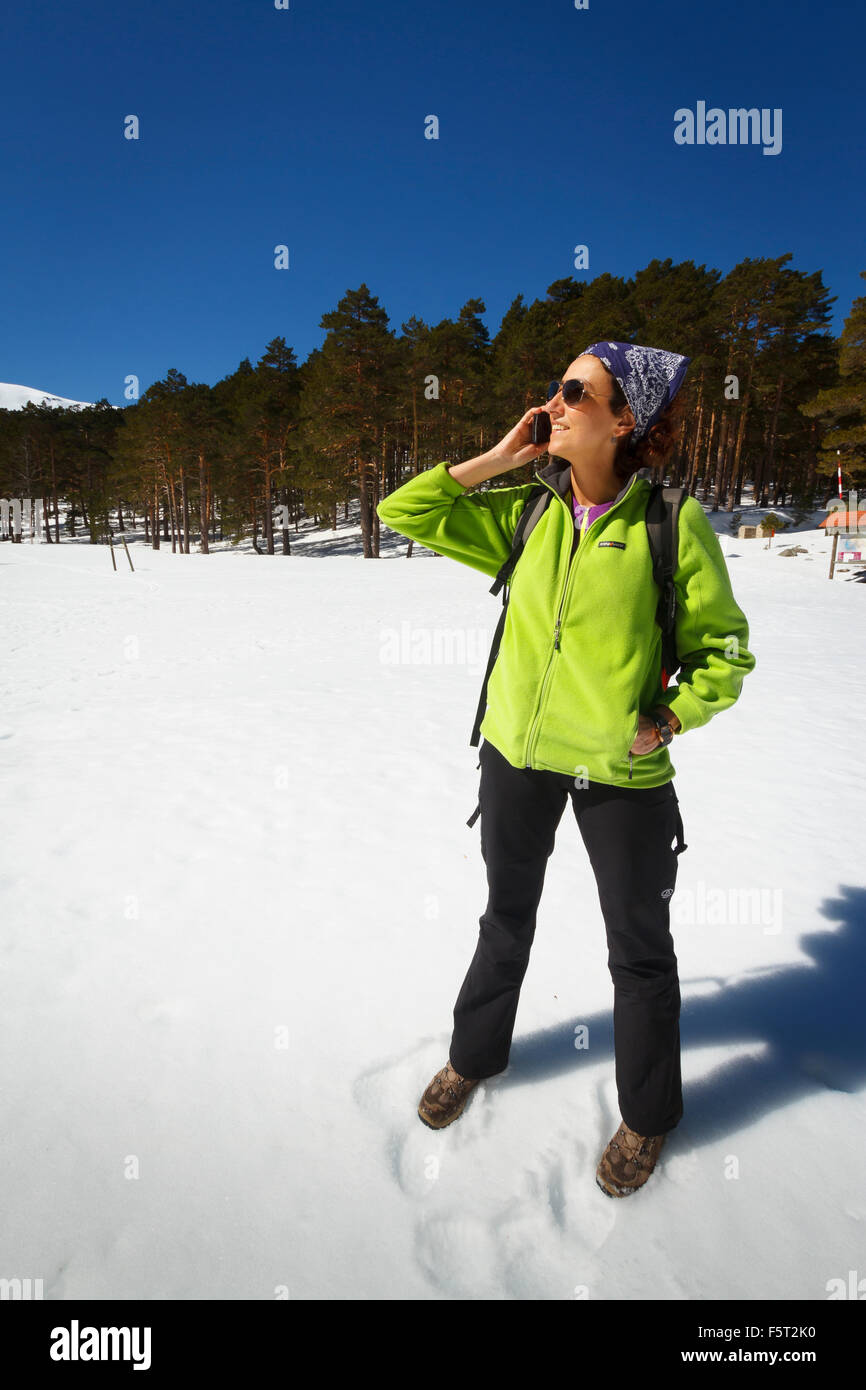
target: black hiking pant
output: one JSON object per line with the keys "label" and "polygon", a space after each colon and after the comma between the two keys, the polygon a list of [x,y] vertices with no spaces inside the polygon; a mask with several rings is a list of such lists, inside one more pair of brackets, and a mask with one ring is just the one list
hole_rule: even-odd
{"label": "black hiking pant", "polygon": [[[675,1128],[682,1115],[679,1024],[680,998],[677,964],[669,923],[669,903],[675,886],[679,853],[685,848],[679,805],[672,781],[656,788],[626,788],[591,782],[581,788],[569,774],[513,767],[493,745],[484,740],[480,750],[481,849],[487,872],[489,895],[473,957],[455,1005],[449,1060],[460,1075],[481,1080],[507,1068],[520,990],[529,960],[547,863],[554,847],[555,834],[569,796],[596,880],[607,935],[608,964],[614,987],[614,1033],[617,1089],[621,1115],[630,1128],[643,1135],[658,1135]],[[575,920],[580,920],[581,904],[575,904]]]}

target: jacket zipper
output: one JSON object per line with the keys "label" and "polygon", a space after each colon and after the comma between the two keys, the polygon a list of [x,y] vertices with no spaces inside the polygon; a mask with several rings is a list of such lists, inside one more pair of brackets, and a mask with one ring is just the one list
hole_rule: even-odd
{"label": "jacket zipper", "polygon": [[[626,493],[615,506],[599,516],[588,526],[581,539],[576,550],[570,556],[567,572],[557,611],[553,645],[543,679],[536,713],[531,726],[525,754],[525,767],[531,768],[531,754],[534,740],[538,741],[536,731],[549,681],[554,655],[560,649],[560,633],[562,612],[575,564],[582,550],[586,548],[586,540],[593,526],[604,516],[609,516],[616,506],[624,502],[631,489],[631,484]],[[540,481],[549,487],[555,498],[567,509],[565,502],[551,485],[537,475]],[[631,777],[631,753],[629,753],[629,780]],[[574,517],[570,517],[573,526]]]}
{"label": "jacket zipper", "polygon": [[[571,553],[557,611],[557,617],[554,632],[554,643],[543,678],[536,713],[531,725],[525,753],[525,764],[527,768],[531,767],[530,752],[536,727],[538,723],[549,679],[554,652],[559,649],[559,636],[562,610],[576,554]],[[551,488],[557,500],[562,503],[563,499]]]}

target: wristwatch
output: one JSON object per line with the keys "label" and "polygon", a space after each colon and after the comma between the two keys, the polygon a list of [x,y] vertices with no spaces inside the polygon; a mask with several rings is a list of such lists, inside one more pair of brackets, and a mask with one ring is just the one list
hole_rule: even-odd
{"label": "wristwatch", "polygon": [[651,713],[650,717],[658,730],[661,742],[661,746],[666,746],[670,744],[674,735],[674,731],[667,719],[663,714]]}

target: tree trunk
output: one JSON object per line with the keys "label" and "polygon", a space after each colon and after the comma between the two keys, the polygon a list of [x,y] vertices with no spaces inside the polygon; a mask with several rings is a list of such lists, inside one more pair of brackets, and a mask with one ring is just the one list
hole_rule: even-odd
{"label": "tree trunk", "polygon": [[177,533],[174,503],[171,488],[167,482],[165,488],[167,503],[167,508],[170,524],[170,534],[172,554],[175,554],[177,550]]}
{"label": "tree trunk", "polygon": [[726,469],[726,459],[730,417],[728,411],[723,411],[717,450],[713,497],[711,511],[718,510],[722,494]]}
{"label": "tree trunk", "polygon": [[169,483],[171,507],[172,539],[172,550],[183,554],[183,546],[182,523],[180,504],[178,496],[178,491],[173,474],[169,478]]}
{"label": "tree trunk", "polygon": [[256,508],[254,491],[251,484],[250,499],[250,507],[252,526],[252,545],[256,554],[262,554],[258,544],[258,520]]}
{"label": "tree trunk", "polygon": [[190,519],[188,491],[184,466],[181,463],[180,472],[180,482],[183,537],[182,543],[183,553],[190,554]]}
{"label": "tree trunk", "polygon": [[209,554],[208,543],[207,487],[207,473],[204,454],[203,450],[199,449],[198,454],[199,488],[199,514],[200,536],[200,553]]}
{"label": "tree trunk", "polygon": [[377,489],[377,471],[375,466],[367,462],[358,464],[358,473],[360,500],[360,520],[364,558],[378,558],[378,527],[374,527],[374,501]]}
{"label": "tree trunk", "polygon": [[703,395],[703,380],[700,387],[694,436],[687,464],[687,472],[685,482],[691,496],[695,495],[699,466],[700,448],[703,431],[703,422],[705,410]]}
{"label": "tree trunk", "polygon": [[817,441],[818,421],[814,419],[810,422],[809,441],[807,456],[807,469],[804,493],[807,505],[812,508],[814,504],[817,470]]}
{"label": "tree trunk", "polygon": [[55,529],[55,542],[60,544],[60,529],[59,506],[56,471],[54,442],[52,438],[50,446],[52,489],[53,506]]}
{"label": "tree trunk", "polygon": [[281,491],[282,502],[284,510],[283,515],[284,524],[282,528],[282,552],[285,556],[290,554],[290,540],[289,527],[291,518],[290,513],[291,502],[290,499],[290,491],[288,486],[284,486]]}
{"label": "tree trunk", "polygon": [[746,387],[740,406],[735,446],[730,475],[727,485],[725,506],[730,509],[734,485],[739,474],[750,406],[755,367],[760,340],[763,330],[763,320],[759,317],[754,334]]}
{"label": "tree trunk", "polygon": [[779,411],[782,397],[783,383],[784,378],[780,376],[777,386],[776,395],[768,430],[767,463],[767,475],[772,478],[774,474],[777,431]]}
{"label": "tree trunk", "polygon": [[269,556],[274,554],[273,517],[272,513],[273,503],[271,477],[272,479],[272,469],[269,456],[265,461],[264,472],[264,501],[263,532],[266,545],[266,552]]}
{"label": "tree trunk", "polygon": [[703,462],[702,475],[702,485],[703,501],[707,500],[709,496],[711,476],[711,462],[713,446],[713,441],[715,434],[716,408],[712,412],[708,431],[706,451]]}

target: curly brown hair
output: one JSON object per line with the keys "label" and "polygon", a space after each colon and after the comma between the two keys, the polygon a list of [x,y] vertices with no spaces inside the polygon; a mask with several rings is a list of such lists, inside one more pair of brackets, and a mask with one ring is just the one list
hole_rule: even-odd
{"label": "curly brown hair", "polygon": [[[614,460],[614,471],[624,483],[634,472],[645,467],[662,468],[672,453],[676,433],[680,425],[685,405],[684,399],[680,393],[641,439],[633,442],[633,431],[620,440]],[[629,405],[618,381],[605,365],[606,370],[611,377],[612,386],[610,409],[615,416],[620,416]]]}

